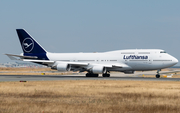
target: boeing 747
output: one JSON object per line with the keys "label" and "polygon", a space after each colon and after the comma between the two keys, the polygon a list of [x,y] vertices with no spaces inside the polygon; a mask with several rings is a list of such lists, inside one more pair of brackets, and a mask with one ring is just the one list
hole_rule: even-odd
{"label": "boeing 747", "polygon": [[31,36],[23,29],[16,29],[20,42],[23,52],[23,53],[19,55],[7,54],[6,55],[12,58],[13,57],[19,57],[19,59],[17,60],[27,61],[40,64],[45,65],[61,72],[72,71],[87,72],[86,77],[98,77],[100,73],[104,77],[110,77],[110,72],[114,71],[126,73],[124,74],[132,74],[136,71],[141,71],[158,70],[156,75],[156,79],[160,77],[159,70],[170,67],[178,63],[178,60],[174,57],[167,53],[163,50],[159,49],[138,49],[120,50],[104,52],[96,53],[54,53],[48,52]]}

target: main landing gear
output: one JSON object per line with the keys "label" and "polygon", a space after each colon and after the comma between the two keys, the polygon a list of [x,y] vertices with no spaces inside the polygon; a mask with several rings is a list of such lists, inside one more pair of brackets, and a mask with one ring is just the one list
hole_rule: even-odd
{"label": "main landing gear", "polygon": [[[100,75],[98,74],[88,73],[87,72],[86,77],[98,77]],[[103,77],[110,77],[110,74],[104,73],[106,74],[102,74]]]}
{"label": "main landing gear", "polygon": [[103,77],[110,77],[110,72],[108,70],[106,73],[102,74]]}
{"label": "main landing gear", "polygon": [[102,74],[103,77],[110,77],[110,74],[109,74],[105,73],[107,74]]}
{"label": "main landing gear", "polygon": [[88,73],[87,72],[86,77],[98,77],[99,75],[98,74]]}
{"label": "main landing gear", "polygon": [[160,71],[162,70],[157,70],[156,78],[160,78],[160,76],[159,71]]}

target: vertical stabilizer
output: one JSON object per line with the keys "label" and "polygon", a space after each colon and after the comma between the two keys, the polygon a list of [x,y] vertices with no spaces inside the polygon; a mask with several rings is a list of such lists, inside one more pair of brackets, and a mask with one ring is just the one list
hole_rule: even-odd
{"label": "vertical stabilizer", "polygon": [[46,55],[47,51],[31,36],[23,29],[16,29],[20,42],[23,52],[24,52],[24,56],[37,56],[37,59],[48,60],[47,56]]}
{"label": "vertical stabilizer", "polygon": [[37,54],[42,53],[46,53],[46,50],[39,44],[38,43],[35,39],[34,39],[23,29],[16,29],[20,42],[20,43],[22,47],[23,52],[26,53]]}

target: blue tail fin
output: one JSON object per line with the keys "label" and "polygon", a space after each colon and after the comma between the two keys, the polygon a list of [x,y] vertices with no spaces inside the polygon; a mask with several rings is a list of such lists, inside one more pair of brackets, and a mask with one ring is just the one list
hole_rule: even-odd
{"label": "blue tail fin", "polygon": [[46,53],[46,50],[41,47],[41,44],[40,46],[36,40],[35,42],[35,38],[34,40],[24,29],[16,29],[18,35],[22,48],[22,49],[24,53],[32,53],[36,54],[41,53]]}
{"label": "blue tail fin", "polygon": [[48,59],[46,55],[47,51],[39,44],[38,43],[35,39],[34,39],[23,29],[16,29],[20,42],[21,46],[22,46],[22,50],[23,50],[25,56],[36,56],[39,58],[37,59],[42,59],[46,60]]}

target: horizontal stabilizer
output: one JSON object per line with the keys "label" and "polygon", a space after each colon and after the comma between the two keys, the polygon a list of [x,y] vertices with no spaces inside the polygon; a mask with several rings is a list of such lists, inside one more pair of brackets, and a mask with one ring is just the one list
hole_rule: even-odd
{"label": "horizontal stabilizer", "polygon": [[27,59],[23,59],[23,61],[33,62],[46,63],[54,63],[54,61],[44,60],[39,60]]}
{"label": "horizontal stabilizer", "polygon": [[35,59],[39,57],[35,56],[26,56],[18,55],[8,54],[4,54],[6,55],[10,58],[11,57],[20,57],[21,59],[26,58]]}
{"label": "horizontal stabilizer", "polygon": [[18,60],[18,59],[12,56],[10,56],[6,55],[12,60]]}

